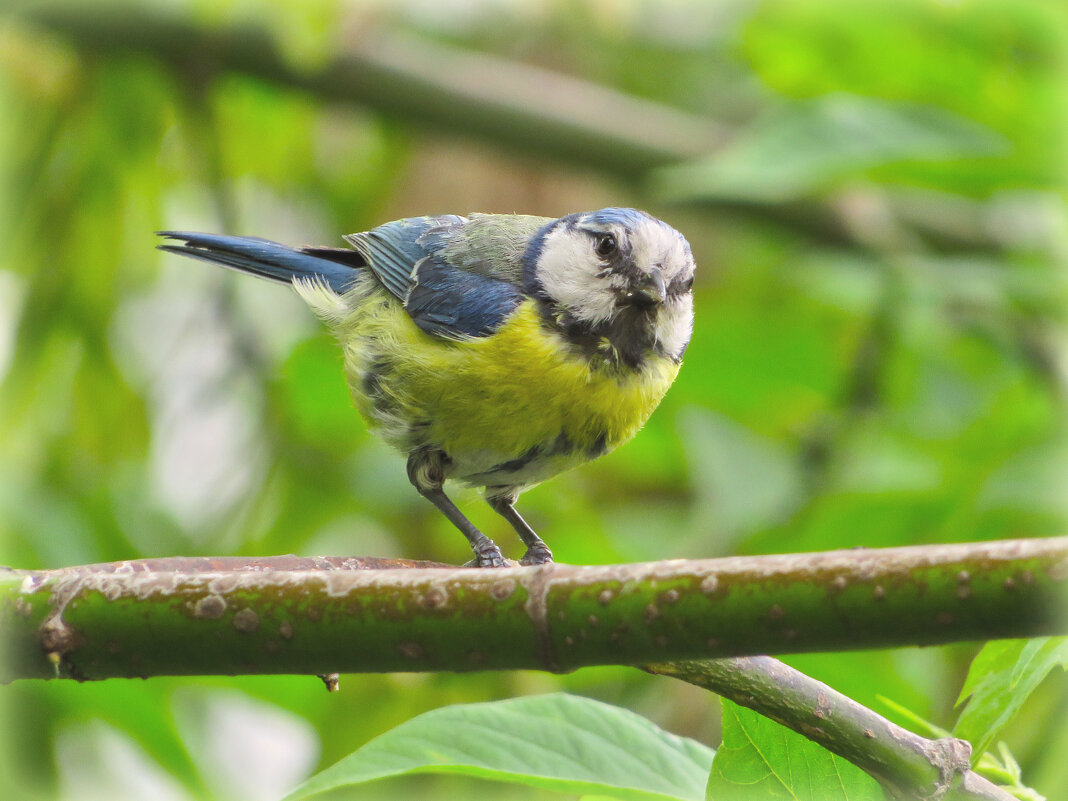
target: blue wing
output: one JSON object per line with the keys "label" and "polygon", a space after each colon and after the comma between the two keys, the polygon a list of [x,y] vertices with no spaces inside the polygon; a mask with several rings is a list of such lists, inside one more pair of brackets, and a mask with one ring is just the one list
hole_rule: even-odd
{"label": "blue wing", "polygon": [[361,269],[369,269],[387,290],[398,299],[416,324],[423,330],[435,336],[451,339],[488,336],[499,328],[524,298],[519,287],[507,278],[517,270],[494,272],[501,248],[477,246],[466,238],[467,218],[450,215],[399,220],[368,231],[344,237],[355,250],[324,247],[292,248],[265,239],[173,231],[159,232],[165,237],[180,243],[160,245],[160,249],[198,258],[283,283],[290,283],[298,277],[318,278],[340,295],[351,289]]}
{"label": "blue wing", "polygon": [[467,218],[449,215],[406,219],[385,224],[369,231],[344,237],[362,256],[371,270],[387,290],[399,299],[415,323],[427,333],[444,338],[459,338],[487,336],[497,330],[521,302],[523,298],[520,288],[506,280],[466,270],[448,261],[442,250],[463,232]]}

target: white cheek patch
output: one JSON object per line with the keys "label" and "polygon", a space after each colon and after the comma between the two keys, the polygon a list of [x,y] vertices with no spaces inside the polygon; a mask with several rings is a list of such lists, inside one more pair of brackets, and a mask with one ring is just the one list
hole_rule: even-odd
{"label": "white cheek patch", "polygon": [[[606,273],[604,263],[594,254],[592,238],[585,232],[561,226],[548,234],[543,243],[537,266],[537,274],[546,293],[579,320],[594,325],[609,322],[619,313],[619,299],[628,287],[625,275]],[[665,282],[669,284],[677,278],[692,275],[693,263],[684,239],[672,229],[652,218],[638,222],[629,232],[613,230],[617,237],[627,237],[631,248],[631,258],[640,270],[651,270],[654,266],[662,270]],[[687,293],[669,299],[657,312],[652,321],[652,334],[663,352],[675,356],[680,355],[691,338],[693,319],[693,298]]]}
{"label": "white cheek patch", "polygon": [[562,227],[550,232],[545,238],[538,263],[538,276],[547,294],[570,311],[576,318],[594,324],[605,322],[613,316],[616,304],[615,277],[598,278],[597,274],[602,272],[603,264],[594,254],[590,237],[583,233]]}
{"label": "white cheek patch", "polygon": [[675,299],[669,300],[661,310],[657,318],[655,333],[657,340],[665,352],[677,358],[689,342],[692,334],[693,324],[693,297],[688,293]]}

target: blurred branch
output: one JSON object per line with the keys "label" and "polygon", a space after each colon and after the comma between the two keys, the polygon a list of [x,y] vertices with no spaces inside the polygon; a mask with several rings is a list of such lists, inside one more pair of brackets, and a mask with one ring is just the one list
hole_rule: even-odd
{"label": "blurred branch", "polygon": [[[137,53],[161,60],[180,75],[199,84],[220,72],[234,71],[312,94],[321,100],[357,103],[419,129],[477,139],[521,155],[553,158],[629,181],[645,181],[656,168],[687,163],[717,151],[735,133],[714,120],[550,71],[392,31],[371,29],[336,55],[312,66],[288,60],[268,30],[250,24],[216,28],[195,24],[166,11],[138,4],[100,6],[54,3],[24,9],[20,17],[69,40],[77,49],[93,54]],[[883,192],[854,190],[828,200],[759,202],[728,198],[699,200],[699,204],[715,211],[778,223],[824,243],[878,250],[922,246],[948,251],[1001,250],[1006,245],[987,230],[981,220],[945,220],[944,215],[917,214]]]}
{"label": "blurred branch", "polygon": [[496,145],[528,153],[543,154],[625,176],[705,153],[724,137],[723,129],[712,121],[547,70],[458,49],[391,31],[371,30],[360,40],[346,44],[347,50],[316,66],[302,66],[288,61],[267,29],[251,25],[216,28],[194,24],[167,12],[137,4],[88,7],[56,3],[26,11],[25,18],[70,40],[79,49],[97,53],[136,52],[166,61],[181,74],[195,77],[234,70],[327,99],[363,104],[416,127],[488,140]]}
{"label": "blurred branch", "polygon": [[930,644],[966,640],[1033,636],[1067,631],[1060,611],[1068,578],[1068,538],[881,549],[586,567],[565,565],[481,570],[367,559],[277,557],[246,563],[239,559],[161,559],[37,571],[0,572],[0,636],[7,643],[3,679],[56,676],[89,679],[165,675],[535,669],[565,671],[597,664],[635,664],[715,657]]}
{"label": "blurred branch", "polygon": [[[848,430],[866,415],[877,410],[884,402],[884,373],[891,359],[903,308],[908,302],[899,270],[889,261],[879,275],[880,288],[878,299],[851,358],[842,388],[832,411],[819,417],[801,439],[801,453],[804,480],[810,500],[825,489],[825,483],[835,461],[836,451]],[[809,513],[812,507],[806,504],[800,515]]]}
{"label": "blurred branch", "polygon": [[1012,801],[1013,797],[970,769],[971,745],[966,741],[948,737],[935,740],[924,738],[899,726],[822,683],[768,656],[648,665],[644,669],[653,674],[671,676],[712,691],[792,729],[865,770],[897,799],[945,799],[949,801]]}

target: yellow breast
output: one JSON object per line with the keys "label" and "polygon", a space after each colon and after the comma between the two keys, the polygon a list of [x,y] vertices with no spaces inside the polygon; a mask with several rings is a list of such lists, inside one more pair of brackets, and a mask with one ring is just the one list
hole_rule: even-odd
{"label": "yellow breast", "polygon": [[674,380],[680,366],[667,358],[651,356],[638,370],[593,365],[562,337],[542,324],[533,301],[525,301],[503,327],[491,336],[461,341],[445,341],[421,331],[398,304],[381,292],[365,293],[350,313],[327,319],[345,348],[346,370],[357,407],[372,429],[405,453],[419,447],[441,448],[451,459],[450,476],[480,484],[493,482],[481,475],[508,461],[526,459],[521,483],[533,483],[614,448],[632,438],[648,418]]}

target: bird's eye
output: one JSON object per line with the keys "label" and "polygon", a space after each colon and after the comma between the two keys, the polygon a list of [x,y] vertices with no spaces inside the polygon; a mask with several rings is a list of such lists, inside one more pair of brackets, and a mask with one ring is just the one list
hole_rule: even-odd
{"label": "bird's eye", "polygon": [[595,252],[597,256],[603,259],[609,258],[616,253],[617,247],[616,238],[611,234],[603,234],[597,240],[595,246]]}

